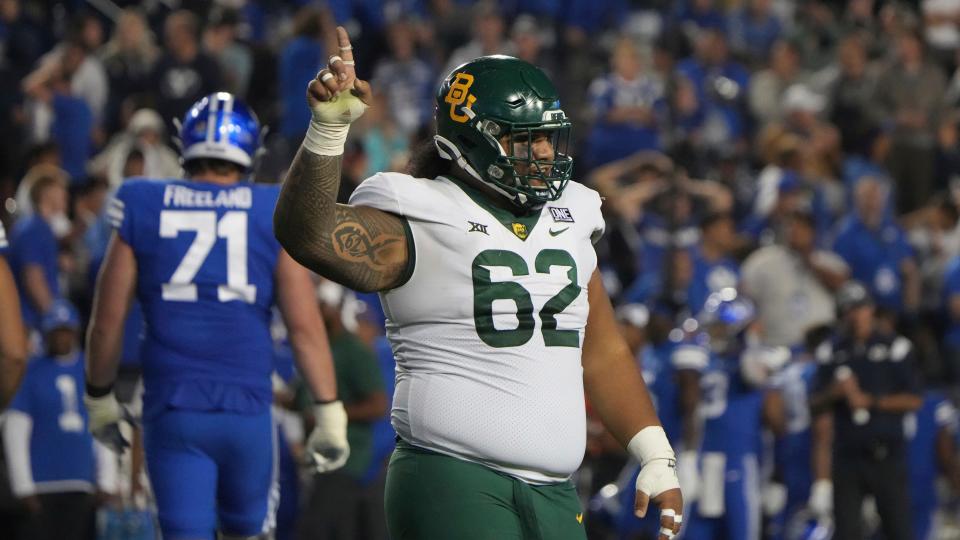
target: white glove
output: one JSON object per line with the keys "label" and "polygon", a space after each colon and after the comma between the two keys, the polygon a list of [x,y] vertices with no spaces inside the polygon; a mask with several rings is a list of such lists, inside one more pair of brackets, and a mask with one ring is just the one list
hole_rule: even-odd
{"label": "white glove", "polygon": [[129,442],[123,435],[120,429],[120,421],[127,419],[127,415],[117,400],[115,395],[112,391],[102,397],[93,397],[85,393],[84,398],[84,404],[87,410],[89,419],[89,429],[92,435],[103,444],[119,453],[125,448],[129,446]]}
{"label": "white glove", "polygon": [[635,435],[628,444],[628,451],[641,463],[641,469],[636,482],[636,489],[646,494],[652,499],[666,491],[680,488],[676,470],[677,465],[675,455],[661,426],[648,426]]}
{"label": "white glove", "polygon": [[329,403],[319,404],[314,407],[314,415],[316,424],[307,441],[306,448],[308,462],[320,473],[330,472],[340,468],[346,463],[350,453],[347,437],[347,415],[341,401],[337,400]]}
{"label": "white glove", "polygon": [[812,484],[810,496],[808,502],[809,509],[819,518],[828,518],[832,517],[833,505],[833,488],[832,481],[827,479],[818,479]]}
{"label": "white glove", "polygon": [[684,499],[685,504],[691,503],[697,500],[700,489],[700,480],[697,451],[688,450],[680,453],[677,460],[677,474]]}

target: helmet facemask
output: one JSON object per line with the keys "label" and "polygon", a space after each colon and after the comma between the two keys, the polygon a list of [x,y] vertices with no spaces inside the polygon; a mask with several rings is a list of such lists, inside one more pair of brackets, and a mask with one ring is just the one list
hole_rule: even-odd
{"label": "helmet facemask", "polygon": [[[570,140],[571,125],[561,111],[551,111],[544,114],[557,115],[554,121],[535,124],[514,124],[492,121],[480,122],[480,129],[489,135],[500,148],[500,155],[486,171],[482,171],[485,180],[514,196],[514,202],[523,206],[538,206],[558,199],[571,178],[573,161],[568,152]],[[553,151],[553,159],[537,159],[534,153],[536,141],[545,136]],[[505,137],[505,145],[500,144]],[[499,138],[493,135],[499,133]]]}

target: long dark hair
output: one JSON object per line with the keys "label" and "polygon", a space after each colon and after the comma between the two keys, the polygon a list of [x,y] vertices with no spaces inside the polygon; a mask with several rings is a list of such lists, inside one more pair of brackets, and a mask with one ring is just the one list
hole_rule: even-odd
{"label": "long dark hair", "polygon": [[431,137],[427,138],[416,145],[412,152],[406,169],[406,173],[417,178],[433,179],[439,176],[452,173],[452,162],[441,157]]}

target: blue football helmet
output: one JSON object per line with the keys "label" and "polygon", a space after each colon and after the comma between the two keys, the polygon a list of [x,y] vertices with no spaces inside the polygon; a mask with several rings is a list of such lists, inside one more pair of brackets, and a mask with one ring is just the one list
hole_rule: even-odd
{"label": "blue football helmet", "polygon": [[196,159],[207,158],[218,159],[237,164],[247,170],[252,169],[260,148],[264,133],[255,114],[248,106],[228,92],[218,92],[202,98],[191,107],[178,127],[182,158],[184,162]]}
{"label": "blue football helmet", "polygon": [[711,294],[706,301],[702,310],[696,319],[700,327],[704,329],[710,337],[711,347],[718,352],[726,351],[756,318],[756,309],[752,301],[741,295],[733,287],[727,287]]}

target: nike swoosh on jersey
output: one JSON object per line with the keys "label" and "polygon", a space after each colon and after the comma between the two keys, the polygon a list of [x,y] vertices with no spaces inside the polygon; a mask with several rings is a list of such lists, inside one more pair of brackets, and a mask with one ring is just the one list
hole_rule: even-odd
{"label": "nike swoosh on jersey", "polygon": [[565,228],[557,230],[556,231],[552,229],[549,230],[549,234],[552,236],[557,236],[562,233],[568,230],[569,228],[570,227],[565,227]]}

